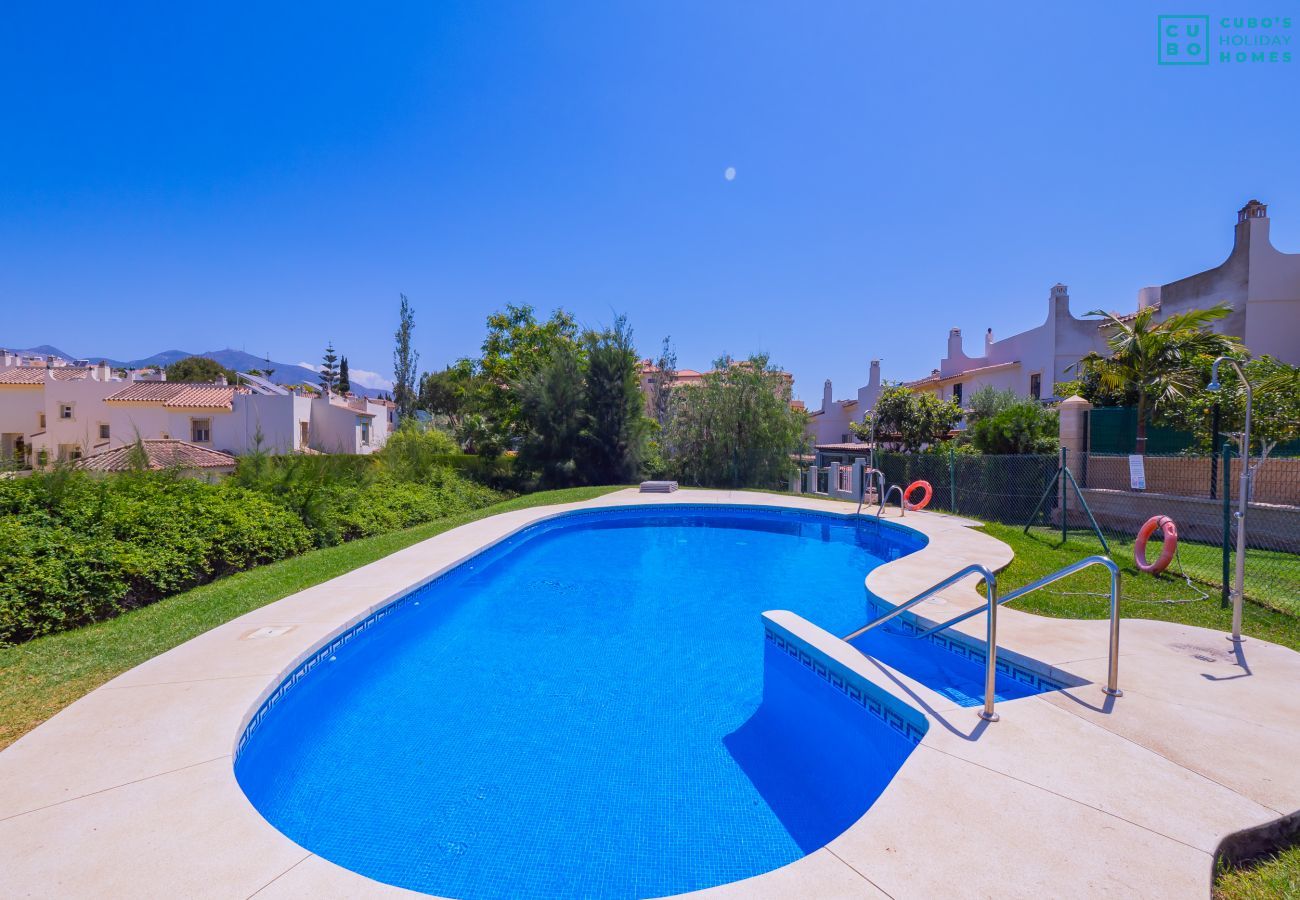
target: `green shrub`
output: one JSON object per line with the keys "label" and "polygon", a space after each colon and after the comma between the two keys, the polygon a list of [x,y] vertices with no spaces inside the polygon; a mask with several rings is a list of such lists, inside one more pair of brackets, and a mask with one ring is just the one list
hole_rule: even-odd
{"label": "green shrub", "polygon": [[104,619],[222,576],[322,546],[399,529],[488,506],[503,498],[498,492],[461,476],[426,450],[441,446],[420,436],[418,453],[403,451],[402,464],[361,456],[308,456],[274,457],[256,453],[242,459],[235,475],[218,485],[161,473],[140,472],[97,478],[66,469],[0,481],[0,646]]}
{"label": "green shrub", "polygon": [[421,482],[402,481],[388,477],[382,477],[349,495],[338,516],[346,540],[405,528],[433,520],[474,510],[499,501],[503,497],[489,488],[467,481],[447,468],[433,470],[427,479]]}
{"label": "green shrub", "polygon": [[990,416],[976,421],[970,429],[972,443],[978,451],[988,454],[1045,454],[1057,451],[1059,426],[1057,410],[1047,408],[1033,400],[1021,400],[1004,407]]}
{"label": "green shrub", "polygon": [[389,438],[384,448],[377,456],[383,468],[396,479],[410,481],[424,481],[435,469],[445,467],[440,458],[459,453],[459,446],[453,437],[435,428],[426,427],[413,419],[407,419]]}
{"label": "green shrub", "polygon": [[0,482],[0,643],[15,642],[99,620],[230,573],[298,553],[312,546],[310,533],[300,520],[274,503],[249,491],[154,473],[122,475],[95,480],[81,473],[59,472]]}

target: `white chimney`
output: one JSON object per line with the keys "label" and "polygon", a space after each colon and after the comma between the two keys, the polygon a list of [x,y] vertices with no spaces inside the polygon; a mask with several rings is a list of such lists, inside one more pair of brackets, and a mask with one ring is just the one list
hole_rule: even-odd
{"label": "white chimney", "polygon": [[964,356],[962,345],[962,337],[960,328],[951,328],[948,337],[948,346],[947,355],[949,359],[953,359]]}

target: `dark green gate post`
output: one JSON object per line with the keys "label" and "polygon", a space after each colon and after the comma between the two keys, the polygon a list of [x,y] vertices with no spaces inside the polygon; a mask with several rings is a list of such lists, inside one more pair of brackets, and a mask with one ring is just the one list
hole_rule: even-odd
{"label": "dark green gate post", "polygon": [[1227,609],[1230,603],[1230,559],[1232,538],[1231,533],[1231,462],[1233,450],[1231,442],[1225,441],[1222,454],[1223,466],[1223,487],[1222,491],[1223,501],[1222,556],[1222,580],[1221,603],[1222,608]]}

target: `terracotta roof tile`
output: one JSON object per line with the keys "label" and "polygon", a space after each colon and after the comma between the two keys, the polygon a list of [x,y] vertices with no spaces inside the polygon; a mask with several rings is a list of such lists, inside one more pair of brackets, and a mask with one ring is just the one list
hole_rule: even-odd
{"label": "terracotta roof tile", "polygon": [[981,366],[944,376],[934,372],[920,379],[904,382],[902,386],[906,388],[911,388],[924,385],[952,382],[973,375],[990,371],[1019,366],[1020,360]]}
{"label": "terracotta roof tile", "polygon": [[[142,440],[149,470],[223,468],[236,466],[236,458],[230,454],[210,449],[175,439]],[[135,445],[126,445],[79,459],[75,464],[76,468],[88,471],[107,472],[129,471],[133,469],[132,458]]]}
{"label": "terracotta roof tile", "polygon": [[106,402],[136,402],[159,403],[166,407],[233,409],[234,386],[204,383],[158,382],[136,382],[106,398]]}
{"label": "terracotta roof tile", "polygon": [[0,370],[0,384],[15,385],[39,385],[45,383],[47,373],[52,372],[55,380],[62,381],[82,380],[89,376],[91,369],[84,367],[34,367],[22,366]]}

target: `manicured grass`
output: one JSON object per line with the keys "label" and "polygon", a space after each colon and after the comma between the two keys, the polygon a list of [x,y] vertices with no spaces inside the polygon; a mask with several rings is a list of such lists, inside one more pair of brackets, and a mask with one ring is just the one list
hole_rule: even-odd
{"label": "manicured grass", "polygon": [[[1300,615],[1300,555],[1267,549],[1249,549],[1246,554],[1245,591],[1247,598],[1295,615]],[[1180,540],[1177,559],[1168,567],[1170,572],[1178,572],[1180,565],[1189,577],[1205,585],[1218,585],[1222,578],[1222,554],[1219,546]],[[1132,561],[1135,541],[1131,535],[1126,539],[1107,535],[1111,557]],[[1101,543],[1090,533],[1073,528],[1069,539],[1091,547],[1093,553],[1101,553]],[[1044,527],[1033,527],[1030,532],[1059,542],[1059,531]],[[1148,559],[1153,560],[1159,553],[1159,543],[1153,540],[1147,548]]]}
{"label": "manicured grass", "polygon": [[1271,900],[1300,897],[1300,846],[1293,846],[1274,855],[1239,868],[1226,868],[1217,873],[1213,897],[1217,900]]}
{"label": "manicured grass", "polygon": [[[1131,555],[1112,545],[1112,552],[1123,573],[1121,615],[1126,618],[1158,619],[1229,632],[1231,625],[1231,609],[1222,609],[1218,590],[1195,582],[1190,587],[1182,578],[1167,572],[1159,577],[1138,572]],[[982,530],[1011,546],[1016,557],[998,577],[999,592],[1010,591],[1100,550],[1095,539],[1074,534],[1063,544],[1058,533],[1024,532],[1022,528],[989,523]],[[1012,602],[1010,606],[1044,616],[1085,619],[1109,617],[1109,576],[1103,568],[1095,567]],[[1243,605],[1243,633],[1300,650],[1300,617],[1249,601]],[[1194,599],[1207,592],[1207,599]]]}
{"label": "manicured grass", "polygon": [[[1132,542],[1110,541],[1111,557],[1121,566],[1123,598],[1121,616],[1183,623],[1228,632],[1231,628],[1231,610],[1221,608],[1221,590],[1196,579],[1222,577],[1217,548],[1184,544],[1183,564],[1193,581],[1191,587],[1176,571],[1176,564],[1160,577],[1139,572],[1133,561]],[[1248,553],[1247,600],[1243,607],[1243,632],[1300,651],[1300,584],[1268,576],[1284,563],[1293,578],[1298,562],[1295,555],[1252,550]],[[982,530],[1011,546],[1016,557],[999,576],[999,590],[1005,593],[1088,556],[1102,553],[1098,540],[1089,533],[1072,530],[1063,544],[1059,532],[1037,527],[1024,534],[1023,527],[986,523]],[[1009,604],[1013,607],[1048,617],[1087,619],[1109,618],[1109,576],[1102,567],[1094,567]],[[1270,599],[1263,604],[1251,601],[1253,583],[1256,596],[1264,592]],[[898,513],[891,508],[887,515],[893,521]],[[1212,551],[1213,559],[1204,558],[1206,550]],[[757,491],[781,495],[785,491]],[[836,501],[854,506],[854,501]]]}
{"label": "manicured grass", "polygon": [[537,506],[586,500],[620,489],[616,487],[595,487],[533,493],[465,514],[308,553],[230,576],[98,624],[0,649],[0,749],[8,745],[75,700],[119,674],[198,635],[247,612],[334,577],[457,526],[503,512]]}

